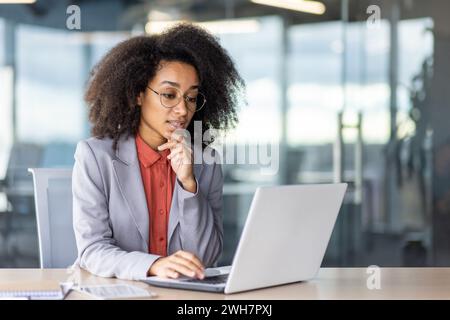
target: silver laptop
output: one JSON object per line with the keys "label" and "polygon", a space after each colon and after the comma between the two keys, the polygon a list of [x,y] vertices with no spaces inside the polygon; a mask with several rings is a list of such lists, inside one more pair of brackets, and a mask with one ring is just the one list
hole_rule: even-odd
{"label": "silver laptop", "polygon": [[181,277],[177,279],[168,279],[156,277],[147,277],[143,281],[154,286],[215,292],[221,292],[226,294],[290,283],[309,280],[315,277],[320,267],[347,187],[345,183],[338,184],[293,185],[285,186],[260,187],[256,190],[242,234],[231,266],[205,269],[205,278],[201,280],[187,277]]}

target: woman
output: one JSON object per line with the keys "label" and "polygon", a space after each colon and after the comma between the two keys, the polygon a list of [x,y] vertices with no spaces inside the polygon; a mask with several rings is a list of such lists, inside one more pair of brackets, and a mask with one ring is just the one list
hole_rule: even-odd
{"label": "woman", "polygon": [[236,109],[244,84],[230,57],[213,36],[199,27],[184,23],[176,26],[159,35],[134,37],[119,44],[108,53],[92,71],[85,98],[90,110],[89,117],[92,124],[92,137],[79,143],[76,150],[73,177],[73,201],[74,227],[78,250],[78,265],[97,275],[127,279],[139,279],[149,276],[176,278],[181,275],[199,278],[204,278],[204,267],[215,265],[221,252],[223,243],[222,210],[222,197],[223,177],[218,158],[211,164],[193,164],[192,157],[193,151],[188,140],[176,131],[186,129],[193,138],[194,121],[201,121],[203,132],[211,128],[227,129],[236,123]]}

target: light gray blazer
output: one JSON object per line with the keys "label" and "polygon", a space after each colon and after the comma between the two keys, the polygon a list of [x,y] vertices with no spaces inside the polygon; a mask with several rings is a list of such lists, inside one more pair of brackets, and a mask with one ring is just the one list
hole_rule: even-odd
{"label": "light gray blazer", "polygon": [[[149,216],[134,137],[120,139],[116,153],[112,148],[113,140],[108,138],[101,139],[92,138],[79,142],[76,149],[72,183],[73,195],[73,222],[78,252],[78,257],[75,264],[99,276],[134,280],[146,277],[148,269],[159,256],[148,253],[149,237]],[[206,267],[214,265],[222,251],[223,241],[222,209],[223,175],[217,153],[215,152],[216,161],[212,164],[194,164],[194,173],[197,184],[197,193],[191,193],[183,189],[176,178],[168,225],[168,255],[180,250],[184,250],[197,255]]]}

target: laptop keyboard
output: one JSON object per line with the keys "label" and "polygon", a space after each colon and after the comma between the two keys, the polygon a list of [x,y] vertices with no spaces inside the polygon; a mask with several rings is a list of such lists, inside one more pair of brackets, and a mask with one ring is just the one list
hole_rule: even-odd
{"label": "laptop keyboard", "polygon": [[227,280],[228,276],[228,274],[222,274],[224,275],[220,275],[206,278],[202,280],[198,279],[187,279],[186,282],[196,283],[211,284],[225,284]]}

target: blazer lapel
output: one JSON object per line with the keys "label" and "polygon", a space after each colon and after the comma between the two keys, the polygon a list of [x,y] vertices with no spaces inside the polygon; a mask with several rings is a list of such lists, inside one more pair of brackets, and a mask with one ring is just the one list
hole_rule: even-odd
{"label": "blazer lapel", "polygon": [[148,248],[149,236],[149,216],[143,184],[139,165],[134,137],[130,137],[119,141],[118,145],[118,149],[116,152],[117,160],[113,160],[113,164],[117,177],[121,192],[125,199],[137,228],[143,239],[143,240]]}

